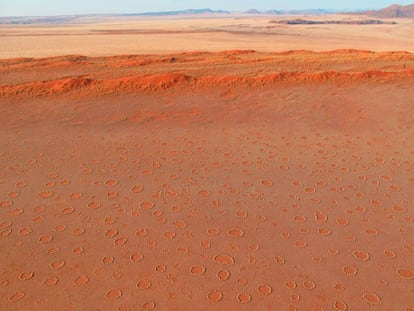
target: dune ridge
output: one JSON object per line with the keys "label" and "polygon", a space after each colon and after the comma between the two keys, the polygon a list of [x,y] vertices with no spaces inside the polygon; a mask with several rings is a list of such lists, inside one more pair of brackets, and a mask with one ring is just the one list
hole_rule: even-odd
{"label": "dune ridge", "polygon": [[[324,83],[329,82],[340,84],[370,81],[381,83],[393,81],[407,81],[414,77],[414,56],[406,52],[387,52],[379,53],[349,49],[318,53],[304,50],[288,51],[277,53],[264,54],[250,50],[227,51],[215,53],[198,52],[184,53],[165,56],[139,55],[104,57],[95,58],[76,55],[39,59],[33,58],[4,60],[0,62],[0,72],[11,75],[22,72],[19,79],[12,83],[0,85],[0,96],[7,98],[23,98],[57,96],[67,94],[75,94],[80,97],[110,94],[156,93],[168,89],[178,87],[185,89],[223,87],[253,87],[280,84]],[[49,73],[42,76],[50,78],[40,80],[34,73],[39,67]],[[118,68],[116,74],[108,72],[107,68]],[[65,75],[69,69],[74,70],[74,75]],[[258,65],[254,71],[251,66]],[[34,78],[27,78],[32,74]],[[215,67],[219,63],[221,67]]]}
{"label": "dune ridge", "polygon": [[329,72],[311,73],[289,72],[280,72],[269,75],[252,77],[232,76],[217,76],[193,77],[181,74],[164,74],[145,76],[135,76],[104,80],[97,80],[81,77],[75,77],[46,81],[39,81],[31,82],[15,85],[6,85],[0,87],[0,95],[4,97],[18,96],[21,97],[37,97],[54,96],[78,91],[78,95],[87,96],[95,96],[99,94],[113,94],[122,93],[126,94],[141,91],[149,93],[167,89],[176,86],[205,88],[214,87],[242,86],[246,87],[261,86],[284,83],[320,83],[329,82],[342,83],[368,80],[386,82],[392,80],[392,81],[403,80],[414,77],[414,70],[407,70],[398,72],[371,71],[347,73],[343,72]]}

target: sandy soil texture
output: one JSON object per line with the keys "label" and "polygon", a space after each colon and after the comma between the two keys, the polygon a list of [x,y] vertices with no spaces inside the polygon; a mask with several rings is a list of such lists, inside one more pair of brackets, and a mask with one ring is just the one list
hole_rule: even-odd
{"label": "sandy soil texture", "polygon": [[[165,54],[197,50],[210,51],[218,51],[240,49],[251,49],[270,52],[300,49],[320,51],[350,48],[379,51],[402,50],[414,52],[413,19],[382,19],[387,23],[395,22],[398,24],[368,25],[286,25],[272,23],[275,21],[295,19],[299,16],[268,16],[232,15],[222,16],[152,17],[96,17],[65,24],[0,25],[0,58],[25,57],[46,57],[73,54],[92,56],[108,56],[122,54]],[[342,21],[346,22],[366,20],[373,18],[366,16],[334,15],[302,17],[314,21]]]}
{"label": "sandy soil texture", "polygon": [[0,254],[0,307],[5,310],[372,310],[414,310],[414,149],[413,144],[414,104],[414,55],[404,52],[391,53],[347,50],[318,53],[303,51],[276,53],[233,51],[217,53],[193,52],[164,55],[96,57],[68,56],[38,59],[9,59],[0,61]]}

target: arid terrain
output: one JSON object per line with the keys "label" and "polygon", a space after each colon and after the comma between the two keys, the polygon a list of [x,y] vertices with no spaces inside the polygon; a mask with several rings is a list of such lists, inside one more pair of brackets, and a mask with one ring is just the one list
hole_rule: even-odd
{"label": "arid terrain", "polygon": [[401,310],[414,311],[414,87],[414,39],[405,36],[412,30],[411,20],[397,20],[397,25],[271,25],[272,17],[249,18],[253,22],[245,27],[236,19],[219,21],[231,31],[200,31],[209,26],[209,19],[170,19],[168,27],[150,18],[138,29],[131,26],[88,23],[84,25],[0,25],[0,254],[0,310]]}
{"label": "arid terrain", "polygon": [[[61,23],[40,23],[26,25],[0,24],[0,58],[29,57],[45,57],[67,55],[104,56],[140,54],[164,54],[179,53],[197,50],[213,52],[217,51],[245,49],[272,52],[291,50],[304,50],[323,51],[341,49],[357,49],[379,51],[405,51],[414,52],[414,41],[413,20],[406,18],[393,18],[375,19],[389,24],[358,25],[354,24],[330,24],[298,25],[275,24],[274,21],[292,20],[301,17],[266,15],[240,15],[225,15],[173,17],[114,17],[90,16],[80,17],[73,22]],[[347,15],[322,15],[302,18],[316,22],[340,21],[351,23],[372,19],[372,17]]]}

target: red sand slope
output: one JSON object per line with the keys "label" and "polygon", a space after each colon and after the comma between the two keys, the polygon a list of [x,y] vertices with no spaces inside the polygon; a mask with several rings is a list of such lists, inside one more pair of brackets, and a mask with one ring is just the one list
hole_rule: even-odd
{"label": "red sand slope", "polygon": [[0,60],[0,250],[2,254],[0,276],[0,307],[5,310],[383,310],[414,310],[414,149],[413,144],[414,104],[414,56],[403,52],[389,53],[345,50],[326,53],[299,51],[274,54],[239,51],[216,53],[195,52],[168,56],[121,56],[102,58],[71,56],[46,59]]}

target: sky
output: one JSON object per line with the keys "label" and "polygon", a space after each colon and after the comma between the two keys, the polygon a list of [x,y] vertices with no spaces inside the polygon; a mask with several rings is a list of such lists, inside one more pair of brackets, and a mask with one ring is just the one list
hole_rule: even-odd
{"label": "sky", "polygon": [[253,8],[261,10],[274,9],[309,9],[316,8],[339,9],[376,9],[385,7],[396,2],[403,5],[414,3],[414,0],[396,0],[392,1],[382,0],[319,0],[312,1],[308,0],[134,0],[25,0],[0,0],[0,16],[35,16],[58,15],[85,14],[126,13],[138,13],[156,11],[168,11],[172,10],[209,8],[214,9],[220,9],[234,11],[242,11]]}

